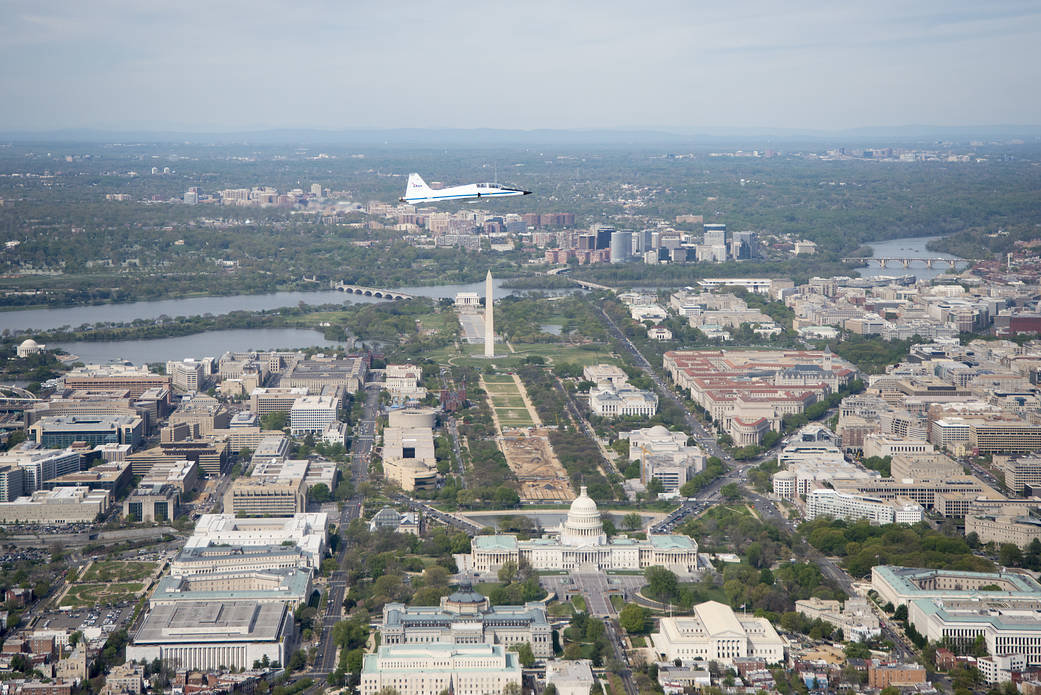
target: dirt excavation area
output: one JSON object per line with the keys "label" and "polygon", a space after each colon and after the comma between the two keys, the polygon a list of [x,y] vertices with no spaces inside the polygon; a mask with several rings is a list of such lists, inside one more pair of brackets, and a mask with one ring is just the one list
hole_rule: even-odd
{"label": "dirt excavation area", "polygon": [[531,502],[565,502],[573,500],[575,496],[565,469],[554,454],[545,430],[531,429],[527,430],[510,430],[499,437],[498,442],[509,466],[519,480],[521,486],[519,492],[522,501]]}
{"label": "dirt excavation area", "polygon": [[498,434],[496,441],[506,460],[507,464],[520,483],[519,495],[522,502],[567,502],[573,500],[575,496],[566,471],[554,453],[545,430],[541,428],[541,423],[521,381],[516,375],[504,374],[500,375],[485,375],[479,383],[487,395]]}

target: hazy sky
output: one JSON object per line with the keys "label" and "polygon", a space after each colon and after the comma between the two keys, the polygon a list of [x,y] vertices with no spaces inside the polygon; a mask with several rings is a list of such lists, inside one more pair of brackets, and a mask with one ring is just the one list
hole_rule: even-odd
{"label": "hazy sky", "polygon": [[312,1],[0,0],[0,130],[69,128],[227,130],[264,128],[471,127],[511,128],[748,127],[829,129],[904,124],[956,125],[1041,124],[1041,1],[1025,0],[722,1],[570,1]]}

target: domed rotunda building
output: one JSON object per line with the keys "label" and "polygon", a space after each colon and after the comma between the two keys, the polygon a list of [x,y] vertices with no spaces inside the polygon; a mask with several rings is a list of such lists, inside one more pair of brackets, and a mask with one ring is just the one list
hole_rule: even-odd
{"label": "domed rotunda building", "polygon": [[472,569],[478,572],[494,572],[507,562],[519,563],[525,561],[536,570],[623,570],[642,569],[652,566],[662,566],[676,572],[689,573],[697,569],[697,543],[688,536],[648,534],[647,540],[632,539],[623,535],[610,539],[605,534],[601,515],[595,501],[588,496],[587,489],[583,486],[578,497],[573,501],[565,520],[558,529],[538,539],[520,540],[514,535],[504,534],[473,537],[470,558]]}
{"label": "domed rotunda building", "polygon": [[17,358],[24,358],[34,354],[38,354],[46,350],[46,345],[40,344],[31,338],[26,338],[16,349]]}

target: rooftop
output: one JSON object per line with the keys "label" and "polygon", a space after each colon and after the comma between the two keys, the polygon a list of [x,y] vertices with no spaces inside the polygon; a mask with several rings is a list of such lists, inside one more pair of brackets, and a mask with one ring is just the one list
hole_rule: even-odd
{"label": "rooftop", "polygon": [[158,605],[149,611],[133,638],[133,643],[230,642],[276,641],[283,636],[287,610],[285,605],[278,603],[258,603],[250,601],[187,601],[173,605]]}
{"label": "rooftop", "polygon": [[473,537],[473,545],[475,549],[486,550],[500,550],[509,551],[517,549],[517,537],[510,535],[484,535]]}

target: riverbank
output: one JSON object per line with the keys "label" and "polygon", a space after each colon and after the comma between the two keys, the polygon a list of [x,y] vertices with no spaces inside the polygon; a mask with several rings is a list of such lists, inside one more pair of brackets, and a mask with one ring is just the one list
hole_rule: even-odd
{"label": "riverbank", "polygon": [[203,358],[208,356],[217,357],[226,352],[315,349],[328,351],[340,348],[350,349],[350,345],[341,340],[331,340],[325,337],[322,332],[305,328],[260,328],[256,329],[236,329],[211,331],[176,337],[150,339],[97,342],[80,342],[49,344],[49,346],[75,354],[78,361],[85,363],[103,363],[115,360],[125,360],[135,364],[143,364],[183,359],[187,357]]}
{"label": "riverbank", "polygon": [[[239,311],[258,312],[277,310],[288,307],[335,305],[339,310],[351,306],[373,304],[387,304],[390,300],[325,289],[315,289],[311,291],[301,291],[221,296],[205,295],[182,299],[169,299],[64,308],[59,307],[40,309],[0,312],[0,330],[12,335],[37,335],[57,330],[72,331],[140,321],[168,320],[172,317],[217,316]],[[385,288],[416,296],[434,300],[451,299],[461,292],[476,292],[483,295],[484,282],[464,284],[450,284]],[[503,288],[504,279],[495,279],[493,283],[497,299],[518,291]]]}
{"label": "riverbank", "polygon": [[[116,342],[132,340],[149,340],[178,337],[219,330],[300,327],[315,328],[302,318],[319,312],[341,310],[342,305],[306,305],[254,312],[248,311],[237,311],[219,315],[199,315],[160,319],[150,321],[142,319],[116,324],[94,325],[88,328],[72,330],[56,330],[34,333],[34,340],[48,344],[56,344],[74,342]],[[334,336],[326,335],[327,340]],[[338,329],[342,338],[342,329]]]}
{"label": "riverbank", "polygon": [[[30,275],[6,276],[0,283],[0,315],[11,312],[51,310],[131,305],[143,303],[191,301],[198,299],[240,297],[260,297],[289,294],[331,293],[328,282],[305,279],[275,281],[262,283],[218,284],[202,289],[184,289],[182,285],[165,283],[162,276],[153,278],[153,285],[146,288],[140,285],[140,277],[133,275],[97,275],[74,276],[52,275]],[[384,284],[358,281],[354,284],[378,287],[424,296],[432,296],[422,290],[444,287],[446,278],[422,272],[406,279],[410,284],[407,288],[401,286],[402,277],[390,279]],[[516,268],[491,268],[497,280],[527,277],[524,271]],[[482,284],[487,268],[483,268],[478,272],[468,273],[466,281],[452,283],[452,286],[466,286]],[[107,290],[87,292],[79,288],[83,284],[105,287],[111,285]],[[68,280],[63,285],[56,282],[60,279]]]}

